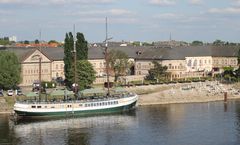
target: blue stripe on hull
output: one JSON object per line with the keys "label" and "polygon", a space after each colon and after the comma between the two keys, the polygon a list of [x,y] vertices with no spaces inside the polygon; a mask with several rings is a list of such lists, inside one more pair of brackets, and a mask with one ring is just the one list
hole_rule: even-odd
{"label": "blue stripe on hull", "polygon": [[83,111],[79,111],[71,112],[73,111],[63,112],[28,112],[16,111],[15,109],[15,114],[16,112],[19,116],[28,117],[36,117],[59,116],[66,116],[70,115],[77,116],[85,116],[94,115],[110,113],[122,112],[127,111],[131,109],[136,105],[136,101],[131,104],[124,106],[117,107],[104,109],[90,110]]}

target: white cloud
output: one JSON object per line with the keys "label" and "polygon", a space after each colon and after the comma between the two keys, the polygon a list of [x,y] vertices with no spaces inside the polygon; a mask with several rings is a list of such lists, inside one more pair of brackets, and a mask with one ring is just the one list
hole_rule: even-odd
{"label": "white cloud", "polygon": [[168,19],[167,20],[179,19],[183,17],[184,16],[179,14],[173,13],[161,13],[163,14],[158,14],[152,17],[159,19],[166,19],[164,20]]}
{"label": "white cloud", "polygon": [[200,5],[204,2],[201,0],[190,0],[189,3],[193,5]]}
{"label": "white cloud", "polygon": [[163,6],[175,5],[176,3],[176,1],[174,0],[150,0],[150,4],[158,5]]}
{"label": "white cloud", "polygon": [[68,15],[74,15],[89,16],[96,16],[103,15],[107,16],[105,15],[118,16],[125,16],[127,17],[135,15],[136,13],[133,12],[125,9],[112,9],[108,10],[93,10],[89,11],[73,12],[68,12],[67,16]]}
{"label": "white cloud", "polygon": [[101,4],[112,3],[116,0],[43,0],[45,1],[41,0],[0,0],[0,4],[31,4],[40,5],[57,4],[59,5],[64,4]]}
{"label": "white cloud", "polygon": [[12,12],[7,10],[0,10],[0,15],[5,15],[12,14]]}
{"label": "white cloud", "polygon": [[[116,18],[108,18],[108,19],[110,23],[123,24],[133,24],[137,22],[138,20],[135,18],[124,18],[126,17],[122,18],[118,18],[114,17]],[[83,19],[80,19],[76,22],[85,23],[105,23],[105,19],[103,18],[81,18]]]}
{"label": "white cloud", "polygon": [[58,4],[67,4],[71,3],[80,4],[102,4],[111,3],[115,1],[116,0],[49,0],[49,3]]}
{"label": "white cloud", "polygon": [[233,4],[236,5],[234,4],[240,5],[240,0],[233,0]]}
{"label": "white cloud", "polygon": [[208,10],[208,13],[217,14],[240,14],[240,8],[238,7],[229,7],[225,8],[212,8]]}

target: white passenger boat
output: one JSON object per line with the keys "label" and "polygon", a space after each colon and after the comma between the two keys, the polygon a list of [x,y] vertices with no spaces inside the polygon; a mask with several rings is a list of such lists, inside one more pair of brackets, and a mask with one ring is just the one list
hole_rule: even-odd
{"label": "white passenger boat", "polygon": [[53,102],[38,102],[36,101],[32,102],[24,101],[15,103],[14,108],[15,113],[19,116],[27,117],[44,116],[60,116],[73,115],[84,116],[94,114],[98,115],[99,114],[108,113],[121,112],[129,110],[135,107],[138,99],[138,95],[134,93],[125,93],[127,94],[123,94],[106,98],[94,99],[88,99],[71,101]]}

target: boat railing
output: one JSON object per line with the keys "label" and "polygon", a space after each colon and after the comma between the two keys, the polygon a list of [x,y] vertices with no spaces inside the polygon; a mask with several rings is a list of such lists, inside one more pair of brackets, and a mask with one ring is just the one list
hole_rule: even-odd
{"label": "boat railing", "polygon": [[128,93],[126,94],[112,95],[108,97],[99,98],[93,99],[89,99],[87,98],[79,100],[57,100],[45,101],[41,101],[29,100],[17,101],[17,103],[26,104],[57,104],[61,103],[65,104],[70,103],[79,103],[92,102],[103,101],[107,101],[119,99],[124,98],[134,97],[137,94],[133,93]]}

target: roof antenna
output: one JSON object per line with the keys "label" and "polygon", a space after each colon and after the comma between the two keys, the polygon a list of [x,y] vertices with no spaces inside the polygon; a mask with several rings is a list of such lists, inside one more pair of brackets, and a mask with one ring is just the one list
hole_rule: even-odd
{"label": "roof antenna", "polygon": [[172,39],[171,32],[170,33],[170,39],[169,39],[171,43]]}
{"label": "roof antenna", "polygon": [[170,31],[170,35],[169,39],[170,43],[169,41],[170,48],[172,48],[172,36]]}

